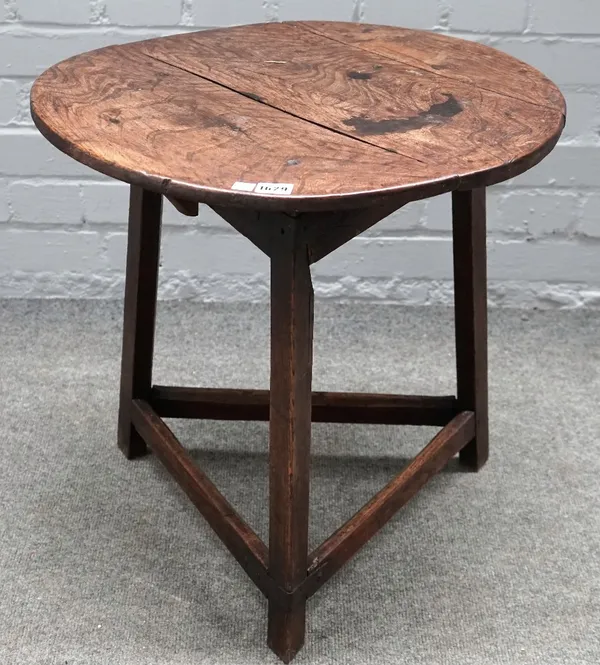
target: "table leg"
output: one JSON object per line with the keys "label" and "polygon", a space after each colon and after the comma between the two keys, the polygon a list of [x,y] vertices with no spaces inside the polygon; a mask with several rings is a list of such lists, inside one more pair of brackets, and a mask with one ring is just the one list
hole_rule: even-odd
{"label": "table leg", "polygon": [[[300,239],[294,223],[281,223],[281,231],[271,256],[271,381],[270,404],[270,469],[269,473],[270,503],[269,574],[284,590],[291,591],[306,578],[308,563],[308,530],[311,417],[312,350],[313,336],[313,294],[307,246]],[[268,630],[268,645],[287,664],[303,645],[305,632],[305,600],[300,601],[291,608],[284,608],[271,599],[269,603]]]}
{"label": "table leg", "polygon": [[488,420],[487,316],[486,206],[486,188],[467,191],[458,191],[453,193],[453,235],[457,374],[457,394],[460,410],[474,411],[476,418],[475,439],[464,447],[460,454],[461,463],[477,471],[487,462],[489,445]]}
{"label": "table leg", "polygon": [[118,432],[118,446],[129,460],[146,453],[146,444],[131,424],[132,399],[148,399],[151,387],[160,245],[162,210],[162,195],[147,191],[140,187],[131,185],[126,276],[120,402]]}

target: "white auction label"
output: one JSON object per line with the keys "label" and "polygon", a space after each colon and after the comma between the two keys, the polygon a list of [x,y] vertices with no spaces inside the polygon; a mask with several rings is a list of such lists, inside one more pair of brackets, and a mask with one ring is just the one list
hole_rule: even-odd
{"label": "white auction label", "polygon": [[253,192],[258,184],[256,183],[251,183],[238,181],[233,184],[231,188],[233,190],[249,192]]}
{"label": "white auction label", "polygon": [[237,191],[252,192],[266,194],[285,195],[289,195],[293,192],[294,184],[270,183],[253,183],[238,181],[232,185],[231,189]]}
{"label": "white auction label", "polygon": [[285,195],[290,195],[294,188],[294,184],[268,183],[258,183],[255,190],[256,193],[274,194]]}

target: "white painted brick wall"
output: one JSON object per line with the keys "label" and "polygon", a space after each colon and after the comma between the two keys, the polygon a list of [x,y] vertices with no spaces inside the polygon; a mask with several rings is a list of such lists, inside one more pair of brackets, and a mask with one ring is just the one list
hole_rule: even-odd
{"label": "white painted brick wall", "polygon": [[195,0],[192,4],[192,12],[193,24],[197,26],[210,26],[233,25],[255,23],[265,21],[268,17],[263,8],[263,3],[259,0],[247,0],[243,1],[237,0]]}
{"label": "white painted brick wall", "polygon": [[[128,192],[124,185],[109,180],[60,154],[37,133],[30,120],[28,95],[33,78],[55,62],[93,48],[204,27],[274,20],[301,19],[355,20],[431,29],[491,44],[533,64],[561,85],[570,107],[567,128],[555,153],[540,165],[520,178],[491,189],[488,195],[490,300],[497,305],[600,307],[600,2],[593,0],[424,0],[413,2],[382,0],[6,0],[0,6],[0,296],[118,297],[122,296]],[[314,267],[316,291],[322,297],[417,304],[450,302],[451,294],[450,196],[411,204]],[[204,206],[198,219],[184,218],[166,203],[161,288],[162,297],[188,297],[213,300],[266,298],[268,291],[268,263],[263,255]]]}
{"label": "white painted brick wall", "polygon": [[39,0],[19,0],[17,6],[18,14],[22,21],[34,23],[47,23],[67,25],[85,25],[90,22],[91,16],[91,10],[90,3],[83,0],[60,0],[60,2],[43,2]]}
{"label": "white painted brick wall", "polygon": [[15,181],[9,185],[8,192],[12,207],[12,221],[17,222],[43,224],[54,224],[67,226],[81,226],[83,221],[82,204],[80,186],[74,182],[64,182],[48,183],[44,180],[36,181]]}
{"label": "white painted brick wall", "polygon": [[534,31],[541,33],[555,34],[558,25],[562,34],[583,34],[592,35],[598,32],[598,6],[594,0],[541,0],[533,6],[531,16],[531,24]]}
{"label": "white painted brick wall", "polygon": [[320,2],[307,2],[304,0],[279,0],[278,11],[280,20],[340,20],[349,21],[357,16],[358,4],[352,0],[328,0]]}
{"label": "white painted brick wall", "polygon": [[0,225],[5,224],[10,217],[10,210],[8,200],[8,183],[4,180],[0,180]]}
{"label": "white painted brick wall", "polygon": [[0,126],[4,126],[12,124],[17,119],[19,104],[18,100],[19,82],[4,79],[0,81]]}
{"label": "white painted brick wall", "polygon": [[443,3],[436,0],[420,0],[416,2],[391,2],[387,0],[370,0],[362,3],[362,16],[365,22],[380,24],[398,25],[407,27],[423,29],[431,29],[440,24]]}
{"label": "white painted brick wall", "polygon": [[[150,25],[167,26],[177,25],[181,20],[181,0],[160,0],[150,2],[146,0],[105,0],[106,15],[110,23],[126,26],[146,26]],[[86,4],[80,0],[81,4]]]}
{"label": "white painted brick wall", "polygon": [[582,212],[581,216],[582,220],[579,230],[584,237],[593,238],[600,240],[600,193],[594,192],[587,195],[584,200],[582,207]]}
{"label": "white painted brick wall", "polygon": [[460,30],[494,32],[522,32],[527,26],[527,0],[456,0],[451,7],[449,24],[452,30]]}

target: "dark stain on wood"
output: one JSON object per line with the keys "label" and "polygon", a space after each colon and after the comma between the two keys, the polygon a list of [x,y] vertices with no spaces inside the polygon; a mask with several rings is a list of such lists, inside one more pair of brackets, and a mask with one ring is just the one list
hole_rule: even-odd
{"label": "dark stain on wood", "polygon": [[255,93],[243,91],[239,93],[241,94],[248,98],[252,99],[257,102],[264,103],[265,101],[261,96]]}
{"label": "dark stain on wood", "polygon": [[381,135],[391,133],[403,133],[420,129],[427,126],[443,124],[463,111],[463,105],[450,93],[445,102],[432,105],[429,109],[411,117],[405,118],[395,118],[380,120],[374,120],[364,117],[355,117],[344,121],[345,125],[353,127],[361,135]]}
{"label": "dark stain on wood", "polygon": [[226,118],[217,116],[207,116],[204,120],[204,127],[209,128],[226,128],[236,132],[242,131],[241,127],[239,127],[236,123],[231,121]]}
{"label": "dark stain on wood", "polygon": [[442,93],[446,94],[447,100],[441,103],[432,105],[427,113],[429,115],[437,116],[445,118],[450,118],[457,115],[463,111],[463,106],[452,94]]}
{"label": "dark stain on wood", "polygon": [[354,80],[368,80],[372,78],[373,74],[368,72],[350,71],[348,73],[348,78]]}

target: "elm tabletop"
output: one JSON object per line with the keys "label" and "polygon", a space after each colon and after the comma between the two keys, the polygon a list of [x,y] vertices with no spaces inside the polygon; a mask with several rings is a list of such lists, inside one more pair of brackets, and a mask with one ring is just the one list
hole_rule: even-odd
{"label": "elm tabletop", "polygon": [[[488,456],[486,256],[486,187],[524,173],[552,151],[565,125],[565,102],[558,88],[534,68],[489,47],[433,33],[351,23],[297,22],[262,24],[198,32],[105,48],[71,58],[49,69],[35,82],[31,97],[32,115],[42,134],[63,152],[96,170],[131,184],[118,444],[128,458],[141,456],[151,447],[269,601],[268,644],[287,663],[304,644],[306,600],[358,551],[424,484],[458,452],[466,468],[481,469]],[[310,266],[407,203],[452,191],[457,373],[457,396],[411,396],[312,392],[313,295]],[[271,258],[271,391],[154,386],[152,376],[162,205],[165,196],[183,215],[198,215],[198,203],[205,203]],[[440,432],[398,476],[311,554],[308,550],[308,518],[311,422],[344,422],[441,426]],[[270,523],[267,547],[195,464],[162,419],[166,417],[270,421],[269,461]]]}

